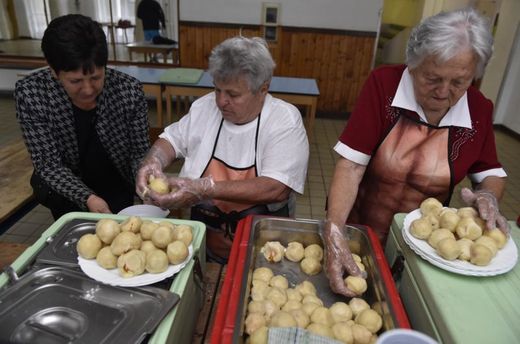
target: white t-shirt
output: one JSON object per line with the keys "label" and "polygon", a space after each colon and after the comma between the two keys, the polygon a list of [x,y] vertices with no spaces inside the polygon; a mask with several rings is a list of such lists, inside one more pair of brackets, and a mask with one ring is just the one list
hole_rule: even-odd
{"label": "white t-shirt", "polygon": [[[256,160],[258,176],[270,177],[286,185],[302,195],[304,189],[309,153],[309,147],[306,133],[302,120],[301,115],[296,107],[286,102],[267,94],[260,116]],[[160,136],[171,144],[175,150],[177,157],[186,159],[179,175],[180,177],[200,178],[211,157],[215,141],[222,118],[220,111],[216,105],[214,92],[205,96],[200,98],[193,103],[188,113],[178,121],[168,126]],[[255,161],[255,138],[258,122],[258,118],[242,126],[224,120],[218,141],[215,156],[234,168],[243,168],[252,166]]]}

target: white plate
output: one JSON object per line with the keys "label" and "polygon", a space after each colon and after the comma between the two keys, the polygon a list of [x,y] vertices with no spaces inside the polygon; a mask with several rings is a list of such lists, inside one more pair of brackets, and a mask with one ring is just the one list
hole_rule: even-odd
{"label": "white plate", "polygon": [[121,210],[118,214],[119,215],[137,216],[144,217],[149,217],[164,218],[169,215],[169,211],[153,205],[141,204],[137,205],[133,205]]}
{"label": "white plate", "polygon": [[505,246],[497,252],[497,254],[491,261],[489,265],[485,266],[478,266],[463,260],[459,260],[449,261],[443,258],[424,240],[418,239],[412,236],[409,230],[412,221],[421,217],[420,209],[417,209],[406,215],[402,231],[404,240],[410,247],[415,252],[424,259],[428,261],[432,264],[438,267],[448,271],[460,274],[474,276],[491,276],[505,273],[509,271],[515,266],[518,259],[518,252],[515,244],[510,236]]}
{"label": "white plate", "polygon": [[163,280],[174,275],[184,268],[191,258],[193,253],[193,248],[190,244],[188,257],[182,263],[175,265],[170,265],[166,271],[157,274],[147,273],[128,278],[120,276],[117,268],[109,270],[105,269],[98,265],[95,259],[88,260],[78,256],[78,262],[83,272],[88,276],[100,282],[111,285],[116,286],[131,287],[149,285]]}

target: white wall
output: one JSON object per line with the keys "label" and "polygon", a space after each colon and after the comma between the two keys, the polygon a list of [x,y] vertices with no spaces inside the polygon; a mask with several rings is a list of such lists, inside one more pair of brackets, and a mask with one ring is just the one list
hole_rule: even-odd
{"label": "white wall", "polygon": [[[378,31],[379,12],[383,5],[383,0],[280,0],[272,3],[280,4],[279,24],[284,26],[318,28],[374,32]],[[180,0],[180,21],[187,21],[243,24],[261,25],[262,2],[257,0]]]}

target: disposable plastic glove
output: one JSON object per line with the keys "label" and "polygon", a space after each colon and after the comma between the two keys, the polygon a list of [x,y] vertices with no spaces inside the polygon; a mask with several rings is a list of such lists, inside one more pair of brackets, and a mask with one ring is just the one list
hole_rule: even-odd
{"label": "disposable plastic glove", "polygon": [[168,194],[159,194],[153,191],[149,191],[149,196],[153,204],[166,209],[173,209],[189,207],[194,205],[204,200],[211,199],[214,191],[215,183],[211,175],[207,177],[197,179],[181,178],[174,177],[168,178],[168,183],[172,191]]}
{"label": "disposable plastic glove", "polygon": [[149,189],[148,185],[150,176],[152,175],[157,178],[167,179],[163,172],[163,168],[168,164],[168,159],[167,154],[160,148],[153,145],[142,162],[136,177],[136,192],[138,196],[142,199],[146,201],[151,190]]}
{"label": "disposable plastic glove", "polygon": [[507,220],[500,214],[497,200],[493,193],[485,190],[481,190],[473,191],[468,188],[462,188],[461,193],[462,198],[465,203],[477,209],[481,218],[485,220],[488,230],[492,230],[498,228],[506,234],[509,234],[510,230]]}
{"label": "disposable plastic glove", "polygon": [[357,276],[366,278],[366,274],[361,271],[355,262],[350,251],[347,240],[340,228],[340,227],[328,220],[325,223],[323,234],[325,245],[325,271],[329,280],[330,286],[333,292],[344,295],[348,297],[356,297],[355,293],[346,287],[343,276],[345,271],[352,276]]}

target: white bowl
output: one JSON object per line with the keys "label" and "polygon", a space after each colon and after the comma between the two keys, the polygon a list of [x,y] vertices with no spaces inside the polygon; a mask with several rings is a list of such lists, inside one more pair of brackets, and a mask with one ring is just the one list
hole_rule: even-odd
{"label": "white bowl", "polygon": [[153,205],[141,204],[139,205],[134,205],[126,208],[122,210],[117,214],[121,215],[138,216],[145,217],[150,217],[163,218],[168,217],[169,211]]}
{"label": "white bowl", "polygon": [[383,333],[377,340],[375,344],[439,344],[434,339],[425,334],[418,331],[407,329],[393,329]]}

